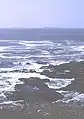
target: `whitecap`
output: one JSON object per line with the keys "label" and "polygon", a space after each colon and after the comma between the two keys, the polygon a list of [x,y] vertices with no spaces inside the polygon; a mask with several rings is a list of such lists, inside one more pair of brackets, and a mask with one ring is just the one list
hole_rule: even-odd
{"label": "whitecap", "polygon": [[59,89],[67,86],[71,84],[71,83],[74,79],[75,78],[69,79],[56,79],[58,78],[54,79],[53,81],[45,83],[49,88],[55,89]]}
{"label": "whitecap", "polygon": [[55,91],[59,93],[60,93],[65,97],[62,99],[57,101],[57,102],[61,102],[73,104],[76,103],[77,105],[78,102],[83,103],[84,103],[84,93],[82,93],[71,91]]}

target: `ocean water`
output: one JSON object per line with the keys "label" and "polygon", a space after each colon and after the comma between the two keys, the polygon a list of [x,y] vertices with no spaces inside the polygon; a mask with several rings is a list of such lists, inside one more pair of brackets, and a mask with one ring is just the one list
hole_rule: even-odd
{"label": "ocean water", "polygon": [[[39,80],[43,80],[47,79],[51,82],[47,82],[45,83],[47,87],[53,90],[57,90],[55,91],[63,95],[63,98],[55,101],[58,102],[72,103],[76,102],[76,103],[80,101],[83,105],[84,101],[84,94],[81,92],[74,92],[73,90],[69,91],[68,90],[66,91],[60,89],[71,84],[75,79],[74,77],[66,79],[67,78],[55,78],[47,76],[41,73],[45,70],[40,67],[45,67],[50,65],[57,66],[55,65],[59,66],[61,64],[68,63],[72,61],[77,61],[79,62],[84,60],[84,41],[76,40],[70,40],[66,39],[68,40],[0,40],[0,104],[8,104],[13,103],[13,100],[7,98],[7,95],[10,95],[17,90],[15,88],[16,84],[24,84],[24,82],[18,79],[27,78],[39,78]],[[33,90],[37,90],[40,88],[36,87],[33,87]],[[69,70],[65,71],[68,72],[69,72]]]}

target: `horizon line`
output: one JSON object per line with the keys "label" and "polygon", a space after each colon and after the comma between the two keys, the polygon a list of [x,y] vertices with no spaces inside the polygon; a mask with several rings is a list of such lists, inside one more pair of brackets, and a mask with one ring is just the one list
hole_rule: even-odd
{"label": "horizon line", "polygon": [[84,29],[84,28],[79,27],[75,28],[77,27],[32,27],[26,28],[28,27],[0,27],[0,29]]}

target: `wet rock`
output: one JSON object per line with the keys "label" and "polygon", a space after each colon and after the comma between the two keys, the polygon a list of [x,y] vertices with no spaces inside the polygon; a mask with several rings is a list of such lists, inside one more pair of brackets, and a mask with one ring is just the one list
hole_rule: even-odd
{"label": "wet rock", "polygon": [[49,66],[43,66],[39,69],[49,69],[54,70],[57,66],[56,64],[56,66],[49,64]]}
{"label": "wet rock", "polygon": [[29,61],[28,63],[27,61],[26,65],[30,65]]}
{"label": "wet rock", "polygon": [[51,101],[55,101],[59,99],[63,98],[63,96],[55,91],[56,90],[52,90],[48,88],[46,89],[41,89],[32,87],[28,85],[22,84],[17,84],[16,87],[16,92],[14,92],[13,97],[14,95],[13,99],[18,100],[22,100],[27,101],[25,100],[34,101],[42,101],[43,100],[53,102]]}
{"label": "wet rock", "polygon": [[[62,64],[61,64],[57,66],[58,65],[55,66],[51,65],[42,67],[40,68],[45,70],[44,71],[40,73],[43,75],[45,75],[52,78],[57,78],[55,77],[60,78],[75,78],[81,76],[83,76],[84,72],[84,62],[83,61],[79,62],[77,62],[73,61],[73,62]],[[68,71],[70,72],[66,72],[66,70]]]}
{"label": "wet rock", "polygon": [[35,63],[42,64],[47,64],[47,62],[36,61],[38,62]]}
{"label": "wet rock", "polygon": [[61,90],[68,91],[72,91],[77,92],[84,93],[84,81],[74,80],[76,81],[71,81],[73,82],[69,85],[61,89]]}
{"label": "wet rock", "polygon": [[15,100],[22,100],[37,101],[41,101],[42,100],[49,101],[53,102],[51,101],[55,101],[59,99],[63,98],[63,96],[55,91],[56,90],[50,89],[49,89],[45,83],[47,82],[51,82],[47,79],[45,79],[43,80],[36,77],[37,78],[30,77],[32,78],[22,78],[18,80],[25,82],[23,83],[25,84],[18,84],[15,86],[15,90],[17,90],[13,93],[12,98]]}
{"label": "wet rock", "polygon": [[43,66],[39,69],[49,69],[48,66]]}
{"label": "wet rock", "polygon": [[36,77],[33,77],[29,78],[20,78],[19,80],[24,82],[26,84],[33,87],[35,86],[41,89],[46,89],[48,87],[44,84],[47,82],[49,82],[49,80],[47,79],[42,80],[42,79]]}
{"label": "wet rock", "polygon": [[44,75],[45,75],[51,78],[55,78],[56,77],[56,73],[57,73],[55,70],[51,72],[49,70],[45,70],[39,74]]}
{"label": "wet rock", "polygon": [[31,73],[37,72],[33,69],[29,70],[30,74]]}

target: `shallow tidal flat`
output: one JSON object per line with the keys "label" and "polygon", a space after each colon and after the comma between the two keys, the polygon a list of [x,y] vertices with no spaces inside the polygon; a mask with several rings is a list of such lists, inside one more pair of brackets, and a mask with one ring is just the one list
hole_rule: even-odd
{"label": "shallow tidal flat", "polygon": [[[31,77],[21,78],[17,79],[24,83],[20,84],[16,84],[15,89],[12,94],[8,93],[9,92],[5,93],[6,96],[9,101],[13,100],[13,103],[8,105],[4,104],[0,106],[1,111],[0,111],[2,118],[7,118],[12,119],[10,118],[14,115],[16,115],[16,119],[18,118],[22,119],[25,118],[34,119],[32,118],[39,119],[57,119],[65,119],[69,118],[78,119],[84,119],[84,61],[77,62],[73,61],[71,62],[58,65],[50,65],[52,64],[47,65],[46,66],[47,62],[35,62],[39,64],[44,64],[44,66],[40,67],[41,72],[32,69],[32,70],[23,69],[21,70],[14,70],[13,73],[15,72],[26,73],[30,73],[32,74]],[[8,72],[4,72],[6,73],[10,73],[10,71]],[[35,74],[40,74],[38,75],[33,75]]]}

